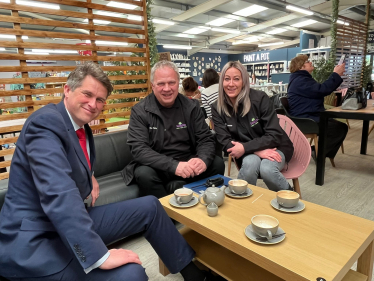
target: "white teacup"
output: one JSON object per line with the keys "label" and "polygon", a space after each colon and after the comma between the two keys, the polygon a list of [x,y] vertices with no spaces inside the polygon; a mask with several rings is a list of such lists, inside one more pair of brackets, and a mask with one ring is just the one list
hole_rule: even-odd
{"label": "white teacup", "polygon": [[300,196],[297,192],[292,191],[288,190],[279,190],[276,195],[277,201],[279,205],[286,208],[290,208],[294,207],[298,204]]}
{"label": "white teacup", "polygon": [[272,239],[273,235],[275,235],[278,229],[279,225],[279,221],[275,218],[271,216],[267,215],[257,215],[253,217],[252,218],[251,220],[252,224],[252,228],[255,233],[260,236],[265,237],[270,240]]}
{"label": "white teacup", "polygon": [[248,183],[247,181],[239,179],[233,179],[235,180],[230,180],[228,183],[230,190],[233,194],[242,194],[246,192],[247,191]]}
{"label": "white teacup", "polygon": [[191,200],[193,196],[193,192],[191,189],[185,188],[180,188],[174,191],[174,195],[178,204],[185,204],[191,201]]}

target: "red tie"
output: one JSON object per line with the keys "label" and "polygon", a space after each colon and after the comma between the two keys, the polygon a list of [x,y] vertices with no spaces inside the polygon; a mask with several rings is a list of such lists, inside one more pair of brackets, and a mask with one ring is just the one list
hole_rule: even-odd
{"label": "red tie", "polygon": [[88,165],[91,171],[91,166],[90,161],[87,150],[86,141],[85,129],[81,128],[77,130],[76,133],[78,137],[80,145],[82,149],[88,163]]}

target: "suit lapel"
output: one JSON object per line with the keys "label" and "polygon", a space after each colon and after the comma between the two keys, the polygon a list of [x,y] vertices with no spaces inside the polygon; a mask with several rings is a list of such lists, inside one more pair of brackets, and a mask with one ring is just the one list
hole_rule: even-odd
{"label": "suit lapel", "polygon": [[[73,125],[67,112],[63,101],[61,101],[57,106],[58,111],[60,112],[63,117],[71,140],[75,151],[80,161],[85,168],[85,169],[90,180],[91,178],[91,172],[88,165],[86,158],[81,147]],[[92,153],[93,141],[92,142],[92,146],[91,143],[92,133],[90,129],[89,128],[90,131],[88,135],[89,135],[90,150]],[[91,168],[92,166],[92,157],[91,159]],[[87,127],[89,127],[88,124]],[[85,128],[86,130],[86,125]]]}

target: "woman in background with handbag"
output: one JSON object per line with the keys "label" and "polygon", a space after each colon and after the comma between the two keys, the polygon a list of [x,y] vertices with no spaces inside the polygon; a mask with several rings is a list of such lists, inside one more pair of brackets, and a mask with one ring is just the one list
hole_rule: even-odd
{"label": "woman in background with handbag", "polygon": [[[334,71],[324,83],[320,84],[312,78],[311,74],[314,69],[312,62],[309,59],[307,55],[299,55],[291,60],[290,69],[291,74],[288,86],[288,93],[289,113],[293,116],[313,119],[315,122],[319,123],[320,113],[325,110],[324,105],[324,97],[329,95],[335,90],[336,90],[343,81],[341,77],[345,70],[345,63],[335,66]],[[326,157],[334,159],[348,132],[348,126],[343,123],[329,118],[328,125]]]}

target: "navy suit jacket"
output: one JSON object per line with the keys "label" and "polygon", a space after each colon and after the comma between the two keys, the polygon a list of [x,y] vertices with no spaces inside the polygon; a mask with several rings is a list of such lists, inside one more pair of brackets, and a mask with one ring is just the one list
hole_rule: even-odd
{"label": "navy suit jacket", "polygon": [[[78,260],[83,268],[87,268],[104,256],[108,250],[101,238],[93,229],[93,223],[85,208],[83,200],[90,194],[92,189],[91,172],[73,126],[62,101],[58,105],[50,104],[38,110],[29,117],[25,123],[17,143],[10,170],[9,184],[5,202],[0,214],[0,275],[7,277],[16,277],[20,278],[45,276],[61,271],[74,257]],[[92,133],[88,125],[84,125],[89,139],[91,166],[93,166],[95,155]]]}

